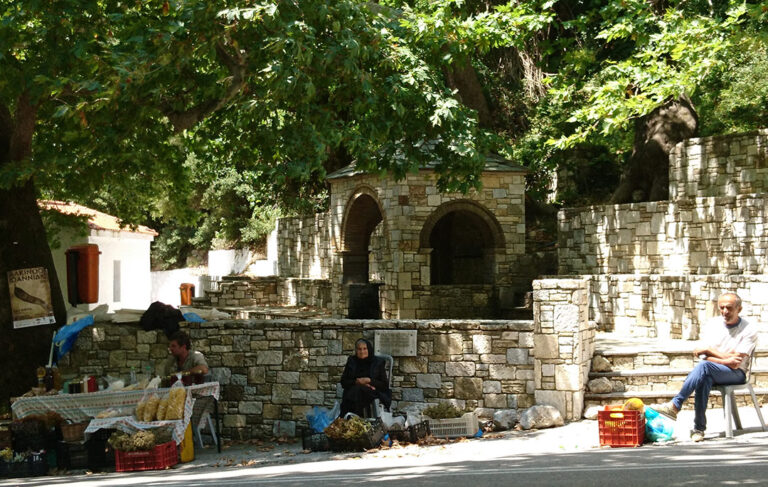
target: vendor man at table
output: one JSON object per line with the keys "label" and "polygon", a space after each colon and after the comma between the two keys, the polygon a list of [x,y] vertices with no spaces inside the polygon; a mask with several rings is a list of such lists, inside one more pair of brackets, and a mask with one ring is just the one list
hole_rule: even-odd
{"label": "vendor man at table", "polygon": [[191,341],[188,335],[182,331],[176,331],[170,338],[168,349],[171,355],[165,363],[164,369],[166,374],[170,375],[179,372],[186,372],[203,374],[207,374],[209,370],[207,363],[202,353],[191,349]]}

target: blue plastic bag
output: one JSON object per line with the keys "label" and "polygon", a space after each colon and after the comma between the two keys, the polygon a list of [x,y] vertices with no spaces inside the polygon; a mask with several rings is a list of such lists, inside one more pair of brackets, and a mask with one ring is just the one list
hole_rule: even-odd
{"label": "blue plastic bag", "polygon": [[53,341],[56,346],[56,355],[57,361],[67,353],[71,349],[75,342],[80,331],[84,328],[93,324],[94,322],[94,315],[89,315],[87,316],[60,328],[55,336],[54,335]]}
{"label": "blue plastic bag", "polygon": [[192,312],[188,312],[183,314],[185,321],[190,322],[196,322],[201,323],[206,321],[201,317],[201,316],[196,313]]}
{"label": "blue plastic bag", "polygon": [[673,439],[675,422],[671,419],[661,414],[647,405],[645,409],[646,429],[645,433],[648,440],[654,442],[668,441]]}
{"label": "blue plastic bag", "polygon": [[324,431],[327,426],[338,416],[340,407],[337,401],[333,409],[329,411],[327,408],[316,406],[309,412],[306,415],[309,425],[316,433],[320,433]]}

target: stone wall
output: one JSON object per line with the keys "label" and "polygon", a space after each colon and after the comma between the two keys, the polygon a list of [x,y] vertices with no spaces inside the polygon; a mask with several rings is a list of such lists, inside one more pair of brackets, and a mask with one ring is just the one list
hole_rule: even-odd
{"label": "stone wall", "polygon": [[278,287],[279,300],[281,305],[288,306],[310,306],[315,308],[330,309],[331,305],[331,285],[329,280],[323,279],[313,279],[281,278]]}
{"label": "stone wall", "polygon": [[689,139],[677,145],[671,155],[669,178],[670,199],[675,200],[702,197],[733,196],[752,193],[763,193],[768,191],[768,128],[743,134]]}
{"label": "stone wall", "polygon": [[419,319],[427,319],[441,316],[445,309],[450,309],[453,316],[457,318],[473,318],[496,319],[501,316],[498,299],[498,289],[491,285],[434,285],[430,286],[414,286],[412,297],[419,304],[415,315]]}
{"label": "stone wall", "polygon": [[588,317],[589,279],[581,277],[571,278],[545,279],[534,281],[533,285],[534,305],[534,354],[535,398],[536,402],[550,404],[558,408],[566,420],[580,419],[584,404],[584,392],[594,351],[595,327]]}
{"label": "stone wall", "polygon": [[685,201],[652,202],[561,210],[558,216],[559,222],[558,255],[560,274],[625,274],[634,273],[657,274],[768,274],[768,234],[764,230],[768,224],[768,208],[766,197],[762,194],[730,197],[699,198]]}
{"label": "stone wall", "polygon": [[329,279],[334,257],[332,244],[333,240],[327,212],[302,218],[279,218],[277,224],[278,236],[277,240],[278,256],[278,275],[284,277],[314,279]]}
{"label": "stone wall", "polygon": [[219,285],[219,290],[207,293],[213,307],[222,308],[232,307],[243,308],[258,306],[266,306],[283,304],[279,291],[281,280],[276,277],[246,278],[236,277],[224,277]]}
{"label": "stone wall", "polygon": [[767,273],[768,237],[764,229],[768,223],[765,192],[768,187],[768,129],[753,133],[688,140],[677,145],[670,157],[670,200],[620,205],[607,205],[562,210],[558,215],[559,227],[558,249],[559,275],[576,274],[763,274]]}
{"label": "stone wall", "polygon": [[590,319],[595,321],[600,330],[617,333],[623,336],[655,338],[653,337],[698,340],[700,327],[708,318],[717,315],[716,298],[723,292],[736,292],[743,300],[743,316],[758,318],[765,316],[768,311],[768,276],[764,275],[604,275],[590,276]]}
{"label": "stone wall", "polygon": [[[486,415],[503,408],[523,408],[532,405],[534,400],[533,323],[529,321],[447,321],[263,320],[242,320],[185,324],[195,346],[206,355],[214,376],[222,385],[223,436],[231,438],[247,438],[267,436],[277,433],[292,433],[298,425],[306,425],[305,414],[314,405],[332,406],[338,398],[337,384],[347,358],[352,353],[354,341],[361,336],[373,339],[376,330],[415,330],[417,334],[417,356],[394,356],[393,395],[398,409],[449,400],[461,407],[480,409]],[[84,374],[127,376],[131,366],[141,370],[147,365],[158,366],[167,355],[167,340],[160,331],[145,332],[137,325],[97,324],[82,331],[73,351],[59,363],[64,375],[80,376]]]}

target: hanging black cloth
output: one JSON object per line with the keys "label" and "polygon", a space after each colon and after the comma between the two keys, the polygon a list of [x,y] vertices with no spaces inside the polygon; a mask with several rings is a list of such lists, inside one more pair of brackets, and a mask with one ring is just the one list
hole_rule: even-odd
{"label": "hanging black cloth", "polygon": [[[340,382],[344,391],[340,411],[342,418],[348,411],[361,416],[366,416],[365,411],[376,398],[388,409],[391,404],[391,392],[386,370],[386,361],[374,355],[373,346],[369,341],[363,340],[368,350],[368,356],[363,359],[359,359],[356,354],[349,357],[345,366]],[[356,379],[366,377],[371,379],[370,384],[373,388],[364,385],[356,384]]]}

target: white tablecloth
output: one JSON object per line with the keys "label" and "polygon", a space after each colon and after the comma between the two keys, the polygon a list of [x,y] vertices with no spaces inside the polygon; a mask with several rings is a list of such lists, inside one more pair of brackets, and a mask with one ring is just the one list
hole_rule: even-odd
{"label": "white tablecloth", "polygon": [[[70,422],[91,421],[85,431],[86,437],[99,429],[114,428],[129,432],[161,426],[172,426],[174,438],[178,444],[182,441],[186,427],[191,418],[195,397],[212,396],[218,400],[221,387],[217,381],[184,387],[187,391],[184,416],[183,420],[145,422],[137,420],[134,416],[135,407],[146,393],[157,393],[161,398],[167,395],[171,388],[163,388],[154,390],[122,391],[102,391],[90,393],[70,394],[62,394],[51,396],[24,397],[16,400],[12,405],[13,416],[19,419],[32,414],[44,414],[48,411],[54,411]],[[101,419],[91,419],[99,413],[110,408],[122,410],[121,416]]]}

